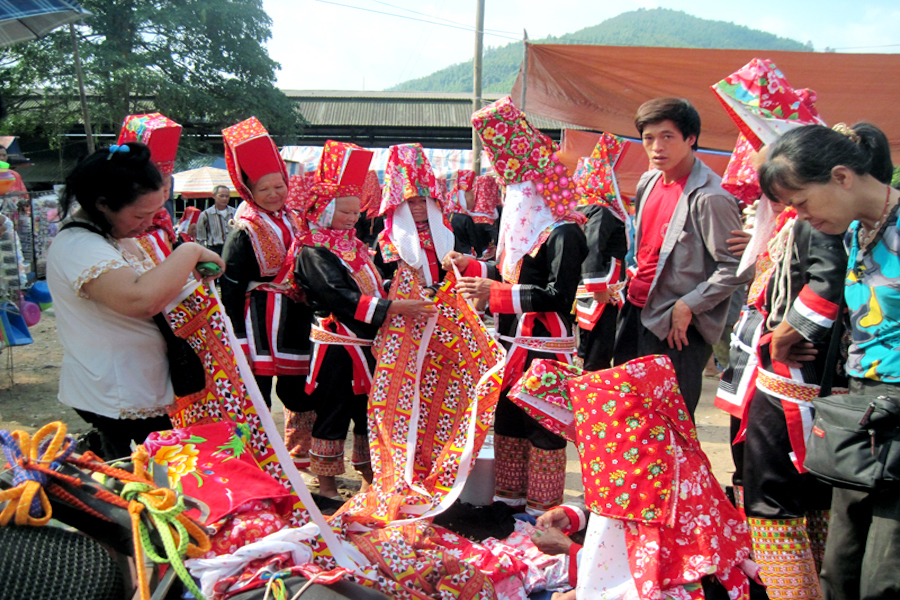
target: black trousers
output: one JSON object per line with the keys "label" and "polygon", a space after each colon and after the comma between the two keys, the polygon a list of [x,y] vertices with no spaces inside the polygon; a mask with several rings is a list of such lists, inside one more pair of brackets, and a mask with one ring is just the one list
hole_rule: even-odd
{"label": "black trousers", "polygon": [[142,444],[150,433],[158,431],[165,431],[173,428],[171,421],[168,416],[164,416],[142,419],[116,419],[103,416],[87,411],[75,409],[76,413],[100,432],[101,444],[101,457],[107,461],[131,456],[131,442]]}
{"label": "black trousers", "polygon": [[[277,377],[275,385],[276,393],[284,406],[294,412],[303,412],[315,409],[313,403],[305,391],[306,376],[294,375],[282,375]],[[271,410],[271,394],[273,386],[273,377],[256,375],[255,380],[267,405]]]}
{"label": "black trousers", "polygon": [[832,488],[808,473],[800,473],[788,456],[792,450],[784,409],[779,399],[772,397],[757,389],[749,407],[746,439],[743,445],[743,477],[745,510],[748,517],[768,519],[790,519],[802,517],[812,510],[828,510],[831,504]]}
{"label": "black trousers", "polygon": [[606,306],[594,329],[588,330],[579,329],[578,356],[584,360],[583,369],[591,371],[605,369],[610,367],[612,363],[615,340],[618,309],[616,305],[612,304]]}
{"label": "black trousers", "polygon": [[345,440],[351,420],[354,424],[353,431],[355,435],[365,436],[367,432],[367,412],[368,396],[364,394],[358,395],[353,393],[352,385],[353,373],[353,363],[347,350],[337,346],[329,346],[326,351],[320,370],[316,388],[310,396],[311,403],[317,413],[312,432],[312,437],[323,440]]}
{"label": "black trousers", "polygon": [[627,301],[619,312],[618,328],[614,352],[614,364],[619,365],[639,357],[658,354],[668,356],[672,362],[682,396],[692,420],[702,391],[703,370],[712,352],[712,348],[693,325],[689,326],[687,332],[688,344],[680,350],[669,347],[665,339],[661,340],[641,323],[641,309]]}

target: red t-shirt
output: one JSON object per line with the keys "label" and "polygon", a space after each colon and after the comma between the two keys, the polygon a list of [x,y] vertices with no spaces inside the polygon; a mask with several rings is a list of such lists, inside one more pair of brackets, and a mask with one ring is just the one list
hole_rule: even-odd
{"label": "red t-shirt", "polygon": [[646,303],[650,288],[655,276],[661,248],[667,229],[676,205],[683,192],[687,180],[690,174],[676,181],[666,185],[661,176],[648,196],[643,207],[640,235],[641,241],[636,256],[637,270],[629,285],[628,292],[628,301],[634,305],[643,308]]}

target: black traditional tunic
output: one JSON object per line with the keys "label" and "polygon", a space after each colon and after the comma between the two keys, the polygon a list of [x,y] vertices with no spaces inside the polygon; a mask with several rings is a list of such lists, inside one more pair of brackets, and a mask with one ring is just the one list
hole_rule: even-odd
{"label": "black traditional tunic", "polygon": [[[623,280],[625,273],[623,265],[627,249],[627,237],[624,223],[607,207],[600,205],[593,205],[578,208],[588,219],[584,227],[587,244],[588,254],[582,265],[582,281],[587,294],[606,291],[610,285]],[[613,356],[618,305],[609,303],[598,307],[592,297],[586,300],[579,299],[579,315],[580,329],[578,355],[584,360],[584,370],[595,370],[609,367]],[[586,321],[590,321],[590,330]]]}

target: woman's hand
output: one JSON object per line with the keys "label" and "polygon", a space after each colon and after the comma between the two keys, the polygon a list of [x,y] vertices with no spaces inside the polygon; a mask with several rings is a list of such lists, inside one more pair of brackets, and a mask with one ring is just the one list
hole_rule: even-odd
{"label": "woman's hand", "polygon": [[573,543],[571,539],[567,536],[558,528],[553,527],[546,530],[539,530],[534,533],[531,538],[540,551],[546,554],[553,555],[566,554]]}
{"label": "woman's hand", "polygon": [[744,230],[732,230],[731,232],[734,237],[727,239],[726,241],[729,251],[736,257],[741,257],[743,254],[752,236],[752,233]]}
{"label": "woman's hand", "polygon": [[804,337],[785,320],[776,327],[773,333],[770,346],[770,354],[772,359],[794,368],[801,368],[803,362],[814,361],[818,352]]}
{"label": "woman's hand", "polygon": [[488,301],[490,294],[492,280],[479,277],[461,277],[456,284],[456,289],[467,299],[478,301]]}
{"label": "woman's hand", "polygon": [[593,299],[600,304],[604,304],[608,303],[612,295],[612,290],[609,288],[601,292],[593,292]]}
{"label": "woman's hand", "polygon": [[455,251],[449,251],[444,257],[442,261],[442,266],[444,270],[449,272],[452,271],[454,264],[461,273],[465,271],[469,263],[474,258]]}
{"label": "woman's hand", "polygon": [[389,316],[398,315],[415,319],[426,319],[437,313],[437,310],[432,301],[418,300],[393,300],[388,308],[387,313]]}
{"label": "woman's hand", "polygon": [[540,529],[548,529],[554,527],[563,530],[568,529],[571,525],[569,517],[565,510],[560,507],[555,507],[536,518],[536,526]]}
{"label": "woman's hand", "polygon": [[219,273],[213,276],[205,276],[199,272],[195,267],[193,271],[194,278],[198,281],[207,282],[215,280],[223,274],[225,270],[225,263],[221,256],[214,252],[196,243],[190,242],[190,244],[200,246],[201,251],[197,263],[212,262],[218,265],[222,269]]}

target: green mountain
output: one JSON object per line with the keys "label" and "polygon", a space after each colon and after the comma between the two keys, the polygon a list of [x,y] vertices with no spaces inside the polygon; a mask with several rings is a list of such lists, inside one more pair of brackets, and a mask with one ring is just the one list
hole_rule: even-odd
{"label": "green mountain", "polygon": [[[796,41],[728,22],[702,19],[677,10],[657,8],[639,10],[624,13],[591,27],[558,37],[530,40],[535,43],[575,44],[666,47],[810,51],[811,47]],[[483,59],[483,92],[505,93],[510,90],[517,76],[523,56],[523,43],[514,42],[505,46],[486,49]],[[387,90],[396,91],[472,92],[473,66],[471,60],[444,68],[428,76],[404,82]]]}

